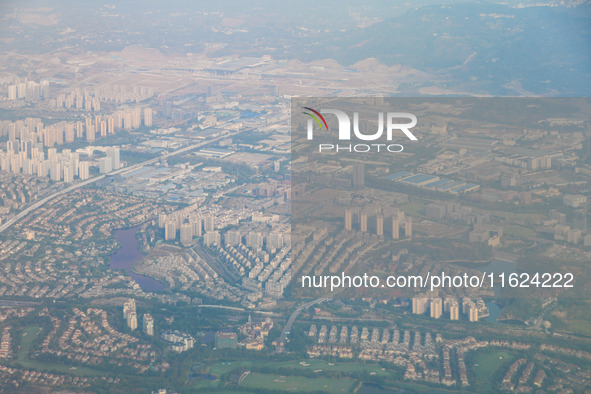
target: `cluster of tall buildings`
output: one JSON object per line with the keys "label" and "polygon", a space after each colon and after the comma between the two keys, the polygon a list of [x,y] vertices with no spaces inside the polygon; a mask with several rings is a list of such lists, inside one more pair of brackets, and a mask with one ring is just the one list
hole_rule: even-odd
{"label": "cluster of tall buildings", "polygon": [[95,97],[86,90],[80,92],[80,88],[67,94],[60,94],[56,97],[51,99],[49,103],[51,107],[58,108],[75,109],[89,111],[101,111],[101,102],[99,98]]}
{"label": "cluster of tall buildings", "polygon": [[50,97],[49,96],[49,81],[43,80],[39,83],[33,81],[29,81],[25,79],[25,80],[8,86],[7,97],[10,100],[21,100],[34,101]]}
{"label": "cluster of tall buildings", "polygon": [[[153,112],[151,108],[138,108],[120,110],[108,116],[97,115],[93,117],[87,117],[84,123],[80,121],[70,125],[66,124],[64,129],[66,142],[73,142],[74,138],[81,139],[85,139],[89,142],[93,142],[99,137],[105,137],[109,135],[114,134],[116,130],[131,130],[140,128],[142,124],[147,127],[151,127],[153,123]],[[57,142],[62,131],[58,128],[57,130],[58,136]],[[44,139],[45,146],[50,146]],[[75,125],[75,135],[73,130]]]}
{"label": "cluster of tall buildings", "polygon": [[[180,242],[186,245],[191,244],[194,237],[203,237],[203,242],[207,245],[222,245],[222,235],[218,229],[225,228],[229,226],[237,226],[241,220],[252,218],[253,222],[258,221],[254,213],[248,209],[236,210],[230,209],[224,211],[221,207],[211,206],[204,210],[197,203],[178,211],[159,214],[159,228],[164,229],[165,240],[170,241],[175,241],[180,233]],[[231,234],[229,239],[233,237],[239,237],[235,234]]]}
{"label": "cluster of tall buildings", "polygon": [[397,240],[401,238],[401,229],[405,238],[412,238],[412,217],[406,217],[403,211],[396,209],[385,212],[380,209],[357,209],[349,208],[345,210],[345,229],[348,230],[356,229],[361,232],[368,233],[372,233],[383,237],[385,233],[390,235],[392,239]]}
{"label": "cluster of tall buildings", "polygon": [[[134,108],[120,111],[108,116],[101,116],[87,117],[85,121],[63,122],[45,126],[40,118],[28,118],[24,120],[10,121],[0,121],[0,137],[8,137],[5,151],[0,150],[0,167],[2,171],[42,176],[49,176],[56,181],[72,182],[75,177],[82,179],[89,179],[89,169],[94,163],[81,161],[78,154],[65,149],[60,153],[53,147],[68,143],[72,143],[77,139],[84,139],[91,143],[95,141],[97,137],[105,137],[120,129],[130,130],[141,127],[142,123],[147,127],[151,126],[153,113],[150,108]],[[107,157],[100,159],[97,164],[101,173],[107,173],[120,168],[119,148],[108,148],[106,152]],[[48,148],[46,157],[44,148]]]}
{"label": "cluster of tall buildings", "polygon": [[128,90],[126,86],[117,84],[109,84],[107,85],[103,85],[96,89],[93,94],[96,97],[103,101],[111,101],[120,103],[127,102],[139,102],[154,96],[154,89],[140,86],[134,86],[132,89]]}
{"label": "cluster of tall buildings", "polygon": [[[133,331],[138,327],[138,320],[136,307],[136,303],[134,299],[128,299],[123,306],[123,317],[126,322],[127,326]],[[154,319],[149,313],[145,313],[143,317],[143,331],[146,335],[153,336],[154,334]]]}
{"label": "cluster of tall buildings", "polygon": [[[155,95],[153,89],[144,87],[134,87],[129,91],[126,86],[114,84],[115,85],[105,85],[93,91],[85,89],[76,89],[70,92],[60,94],[50,100],[50,106],[63,108],[100,111],[100,101],[107,101],[119,103],[134,102],[140,102]],[[25,79],[7,86],[7,98],[10,100],[20,100],[18,99],[31,100],[48,99],[50,92],[50,81],[44,80],[37,82]]]}
{"label": "cluster of tall buildings", "polygon": [[148,98],[152,97],[154,93],[153,89],[142,87],[135,87],[129,92],[125,86],[115,84],[103,86],[93,91],[85,89],[76,89],[70,92],[60,94],[50,100],[50,106],[57,108],[62,108],[83,110],[90,111],[100,111],[101,103],[106,101],[119,103],[134,102],[139,102]]}
{"label": "cluster of tall buildings", "polygon": [[[79,152],[73,152],[69,149],[65,149],[60,152],[55,148],[49,148],[46,155],[42,147],[33,147],[30,140],[20,142],[12,140],[6,143],[6,151],[0,151],[0,170],[13,173],[23,173],[29,175],[36,175],[40,177],[49,177],[54,181],[63,181],[67,183],[72,183],[76,177],[84,181],[90,177],[90,168],[98,164],[94,161],[85,161],[81,160]],[[116,147],[111,147],[106,149],[106,157],[99,159],[98,163],[99,169],[101,173],[106,173],[120,168],[120,150]]]}
{"label": "cluster of tall buildings", "polygon": [[116,147],[110,147],[106,149],[106,157],[101,158],[98,160],[99,164],[99,172],[103,174],[108,173],[114,170],[117,170],[121,168],[120,159],[120,149]]}
{"label": "cluster of tall buildings", "polygon": [[89,179],[89,173],[90,163],[86,161],[80,161],[79,153],[66,149],[59,153],[55,148],[48,149],[47,158],[43,149],[35,148],[31,148],[30,141],[25,141],[20,144],[16,141],[7,141],[7,152],[0,152],[0,169],[6,172],[21,173],[43,177],[49,177],[55,181],[73,182],[74,178]]}
{"label": "cluster of tall buildings", "polygon": [[460,310],[467,317],[470,322],[474,322],[479,320],[479,311],[483,309],[483,305],[479,305],[479,302],[474,302],[474,300],[467,298],[462,299],[461,308],[460,307],[460,301],[455,298],[447,298],[443,299],[439,297],[430,298],[425,296],[412,297],[412,313],[415,314],[422,315],[429,311],[429,317],[436,319],[440,319],[445,313],[449,318],[451,320],[459,320],[460,316]]}
{"label": "cluster of tall buildings", "polygon": [[7,136],[9,141],[30,141],[35,147],[38,143],[46,147],[53,147],[83,139],[92,143],[98,138],[114,134],[116,130],[131,130],[139,128],[143,125],[150,128],[153,123],[153,112],[151,108],[142,108],[138,107],[119,111],[107,116],[96,115],[87,117],[84,121],[68,122],[60,122],[49,125],[44,125],[40,118],[29,118],[15,122],[7,121],[0,121],[0,137]]}
{"label": "cluster of tall buildings", "polygon": [[173,213],[165,214],[163,213],[159,215],[159,227],[165,229],[165,240],[170,241],[175,240],[179,232],[180,234],[180,240],[182,244],[187,245],[192,242],[193,237],[205,237],[213,243],[220,245],[221,241],[219,232],[214,231],[214,215],[209,215],[203,216],[196,212],[177,211]]}
{"label": "cluster of tall buildings", "polygon": [[244,234],[238,229],[234,230],[230,230],[225,233],[223,239],[225,246],[232,246],[234,247],[243,244],[254,251],[265,249],[270,253],[275,253],[277,249],[280,249],[284,246],[285,242],[283,234],[276,232],[271,232],[265,235],[264,233],[256,231],[249,232]]}
{"label": "cluster of tall buildings", "polygon": [[[274,182],[267,182],[258,185],[254,191],[257,196],[262,197],[273,197],[275,196],[279,197],[283,197],[285,201],[291,200],[291,185],[282,184]],[[276,169],[276,173],[280,168],[280,161],[275,161],[275,165],[279,165],[279,169]]]}

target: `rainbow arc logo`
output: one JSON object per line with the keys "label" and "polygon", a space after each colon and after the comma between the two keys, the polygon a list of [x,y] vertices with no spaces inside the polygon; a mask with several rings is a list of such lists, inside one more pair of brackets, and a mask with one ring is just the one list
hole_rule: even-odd
{"label": "rainbow arc logo", "polygon": [[[307,112],[302,112],[305,114],[309,116],[315,120],[319,126],[321,131],[323,127],[322,123],[323,123],[326,130],[328,131],[328,126],[326,121],[324,117],[317,111],[309,107],[301,107],[307,110],[312,112],[313,113]],[[320,120],[323,120],[321,124]]]}

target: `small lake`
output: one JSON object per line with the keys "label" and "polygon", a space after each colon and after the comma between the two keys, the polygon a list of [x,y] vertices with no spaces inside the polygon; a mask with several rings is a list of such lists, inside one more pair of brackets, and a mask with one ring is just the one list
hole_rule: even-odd
{"label": "small lake", "polygon": [[490,301],[486,302],[486,306],[487,306],[489,311],[489,315],[485,319],[490,322],[498,322],[498,319],[500,315],[501,310],[497,303],[493,301]]}
{"label": "small lake", "polygon": [[160,282],[151,277],[135,273],[131,271],[132,266],[144,256],[138,248],[138,242],[135,236],[137,231],[137,227],[132,228],[115,230],[115,234],[116,238],[121,245],[121,248],[114,253],[111,257],[109,268],[115,270],[123,270],[133,278],[138,283],[142,290],[148,292],[164,290],[166,287]]}
{"label": "small lake", "polygon": [[[502,273],[504,273],[507,275],[516,272],[516,263],[500,260],[494,260],[482,267],[482,271],[488,274],[492,272],[497,276]],[[486,304],[489,310],[489,315],[485,319],[490,322],[498,322],[498,320],[501,310],[498,305],[494,300],[487,301]],[[494,291],[495,293],[495,299],[497,298],[500,290],[499,285],[501,284],[495,283]]]}

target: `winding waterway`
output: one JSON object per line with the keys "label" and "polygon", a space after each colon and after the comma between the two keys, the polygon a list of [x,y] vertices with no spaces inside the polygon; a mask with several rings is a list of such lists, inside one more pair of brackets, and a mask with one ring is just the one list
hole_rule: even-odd
{"label": "winding waterway", "polygon": [[115,270],[124,270],[138,283],[142,290],[148,292],[164,290],[165,286],[160,282],[148,276],[142,275],[131,271],[132,266],[144,256],[138,248],[138,242],[135,236],[137,231],[137,227],[132,228],[115,230],[115,235],[121,246],[111,257],[110,264],[110,269]]}

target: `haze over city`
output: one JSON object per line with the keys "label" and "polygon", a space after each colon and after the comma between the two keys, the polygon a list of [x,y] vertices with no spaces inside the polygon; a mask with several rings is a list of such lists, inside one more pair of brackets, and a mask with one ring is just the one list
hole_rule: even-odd
{"label": "haze over city", "polygon": [[[3,392],[127,392],[150,393],[219,392],[341,392],[380,393],[396,391],[545,392],[588,392],[591,386],[591,353],[588,286],[591,239],[588,208],[591,168],[591,58],[590,1],[475,2],[428,0],[413,2],[370,1],[277,2],[265,1],[114,1],[108,2],[27,0],[0,4],[0,360],[0,387]],[[391,125],[393,115],[417,123],[381,134],[378,112]],[[338,139],[336,108],[352,120],[349,139]]]}

